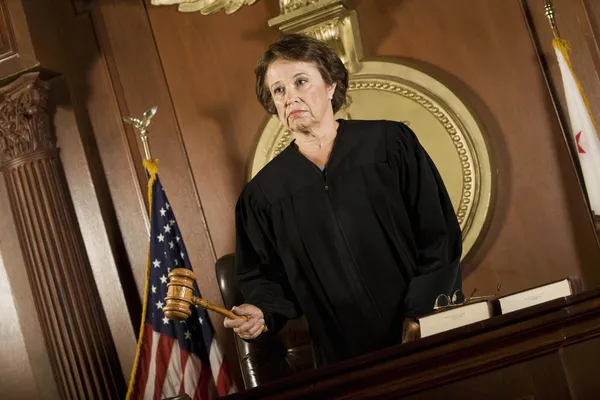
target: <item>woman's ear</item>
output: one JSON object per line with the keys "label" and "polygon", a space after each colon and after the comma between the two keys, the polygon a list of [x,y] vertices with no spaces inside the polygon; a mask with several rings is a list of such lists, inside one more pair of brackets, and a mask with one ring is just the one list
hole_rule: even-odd
{"label": "woman's ear", "polygon": [[334,83],[328,87],[327,92],[328,90],[328,95],[329,99],[332,99],[335,92],[335,90],[337,86],[338,85]]}

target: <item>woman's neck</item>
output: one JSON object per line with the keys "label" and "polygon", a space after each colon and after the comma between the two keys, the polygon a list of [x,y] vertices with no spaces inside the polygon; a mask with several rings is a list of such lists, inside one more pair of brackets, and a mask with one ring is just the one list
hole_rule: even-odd
{"label": "woman's neck", "polygon": [[293,132],[296,143],[301,153],[306,154],[310,154],[319,153],[326,150],[330,150],[337,133],[339,122],[333,120],[331,124],[323,124],[306,131],[300,132]]}

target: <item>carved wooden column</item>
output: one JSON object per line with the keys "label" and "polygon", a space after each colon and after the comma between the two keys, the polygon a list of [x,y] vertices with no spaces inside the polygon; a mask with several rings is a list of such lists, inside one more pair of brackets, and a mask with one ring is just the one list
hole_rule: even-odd
{"label": "carved wooden column", "polygon": [[46,108],[49,84],[38,79],[37,72],[24,75],[0,89],[0,168],[5,176],[12,209],[34,299],[45,342],[59,390],[64,399],[108,399],[121,397],[126,390],[116,352],[81,238],[54,136],[51,132],[49,118]]}

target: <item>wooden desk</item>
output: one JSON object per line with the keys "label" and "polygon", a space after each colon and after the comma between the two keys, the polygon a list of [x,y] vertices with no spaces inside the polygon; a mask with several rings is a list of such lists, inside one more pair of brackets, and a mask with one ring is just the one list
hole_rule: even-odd
{"label": "wooden desk", "polygon": [[308,372],[229,396],[223,399],[420,399],[520,399],[600,399],[600,289],[564,298],[402,345],[396,346],[341,363]]}

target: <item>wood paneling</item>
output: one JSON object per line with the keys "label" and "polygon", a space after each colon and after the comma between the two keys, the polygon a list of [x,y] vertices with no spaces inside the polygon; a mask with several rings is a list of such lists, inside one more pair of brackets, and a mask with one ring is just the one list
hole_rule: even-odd
{"label": "wood paneling", "polygon": [[464,264],[465,287],[491,292],[498,281],[502,283],[503,291],[510,292],[572,274],[582,274],[600,263],[600,256],[578,183],[537,57],[537,50],[530,38],[528,26],[518,1],[474,3],[469,1],[395,1],[359,2],[357,7],[366,56],[389,56],[406,58],[439,77],[464,99],[480,118],[488,133],[489,145],[493,152],[497,169],[497,200],[489,230],[475,256]]}
{"label": "wood paneling", "polygon": [[29,33],[29,29],[28,25],[21,1],[12,1],[2,0],[0,3],[0,80],[13,76],[25,70],[30,69],[38,65],[37,59],[33,49]]}
{"label": "wood paneling", "polygon": [[[206,219],[217,257],[233,252],[234,246],[234,211],[235,203],[247,176],[247,167],[258,138],[259,128],[266,118],[266,114],[256,100],[254,88],[254,64],[270,42],[275,41],[278,35],[276,30],[267,27],[267,20],[275,14],[266,1],[243,9],[230,16],[221,13],[205,17],[195,13],[186,14],[178,13],[175,8],[151,8],[149,14],[180,129],[198,194],[206,211]],[[177,33],[172,30],[174,25],[178,26]]]}
{"label": "wood paneling", "polygon": [[264,400],[269,399],[285,400],[298,399],[403,399],[424,400],[481,398],[498,400],[553,399],[595,399],[600,389],[597,373],[599,362],[597,357],[600,332],[600,290],[596,289],[503,315],[439,334],[310,371],[226,397],[224,399]]}
{"label": "wood paneling", "polygon": [[[254,98],[253,63],[278,34],[266,21],[279,13],[277,0],[262,0],[231,15],[219,14],[208,16],[180,13],[175,6],[156,7],[143,0],[105,0],[84,8],[72,6],[89,2],[56,1],[52,3],[41,1],[24,3],[35,52],[43,67],[63,76],[64,84],[57,98],[56,129],[78,221],[125,375],[131,370],[139,321],[146,263],[148,226],[145,208],[145,178],[141,163],[143,150],[135,132],[120,121],[123,115],[138,116],[152,105],[159,105],[150,133],[153,155],[160,160],[160,175],[176,213],[204,297],[221,304],[214,272],[215,259],[234,250],[233,209],[247,175],[247,166],[266,115]],[[600,283],[598,276],[600,256],[574,166],[563,136],[564,101],[550,44],[551,34],[543,15],[542,0],[519,0],[487,2],[432,0],[357,0],[356,4],[366,57],[400,58],[419,66],[451,87],[478,115],[487,132],[497,169],[497,198],[488,230],[478,250],[464,263],[465,288],[476,286],[481,293],[492,292],[498,280],[506,293],[572,274],[585,275],[589,287]],[[574,47],[573,62],[596,116],[600,119],[599,40],[600,4],[590,0],[554,0],[559,29]],[[225,340],[230,361],[236,359],[230,332],[223,331],[220,318],[211,314],[219,337]],[[558,115],[551,95],[556,94]]]}
{"label": "wood paneling", "polygon": [[[529,33],[543,28],[527,21],[520,0],[480,4],[467,0],[449,2],[442,0],[364,0],[356,2],[366,56],[400,58],[419,66],[448,84],[478,115],[487,132],[497,169],[497,197],[489,229],[478,250],[464,265],[465,287],[477,287],[481,293],[493,291],[497,282],[502,282],[505,294],[572,274],[585,275],[600,262],[600,256],[579,184],[546,81],[536,45]],[[267,19],[278,14],[277,2],[264,0],[229,16],[222,13],[210,16],[180,13],[173,7],[154,7],[139,1],[103,1],[92,14],[102,54],[106,62],[120,115],[138,115],[151,106],[158,105],[158,114],[153,120],[150,137],[154,156],[159,159],[161,176],[180,221],[204,297],[221,303],[214,277],[214,259],[234,250],[233,207],[247,175],[247,166],[266,115],[254,98],[253,63],[278,33],[267,25]],[[129,197],[123,197],[136,175],[141,189],[135,194],[142,197],[144,181],[139,172],[141,147],[133,132],[118,127],[109,132],[98,124],[94,129],[108,179],[123,240],[140,291],[145,259],[139,248],[144,238],[137,228],[140,216]],[[126,175],[120,165],[126,157],[131,164]],[[599,281],[592,275],[585,277],[591,287]],[[221,337],[220,318],[211,315]],[[114,115],[105,115],[110,123],[119,124]],[[103,112],[100,105],[91,114]],[[536,15],[543,12],[536,3]],[[598,10],[590,6],[590,15]]]}
{"label": "wood paneling", "polygon": [[[357,8],[366,57],[386,57],[401,58],[419,66],[447,83],[476,111],[485,127],[498,170],[497,200],[489,230],[475,255],[464,264],[467,286],[490,292],[500,280],[505,291],[510,292],[572,274],[584,275],[600,261],[600,257],[577,178],[538,58],[538,50],[530,38],[529,27],[519,1],[475,4],[466,0],[450,3],[439,0],[417,1],[413,0],[391,1],[357,1]],[[205,210],[207,223],[217,256],[233,251],[233,207],[246,175],[245,169],[265,115],[257,105],[253,95],[252,64],[277,33],[256,24],[272,16],[265,2],[245,9],[231,16],[219,14],[199,19],[198,14],[178,14],[174,8],[157,7],[149,9],[153,31],[197,190]],[[598,283],[597,277],[589,276],[590,285]],[[232,42],[239,46],[232,52]]]}

